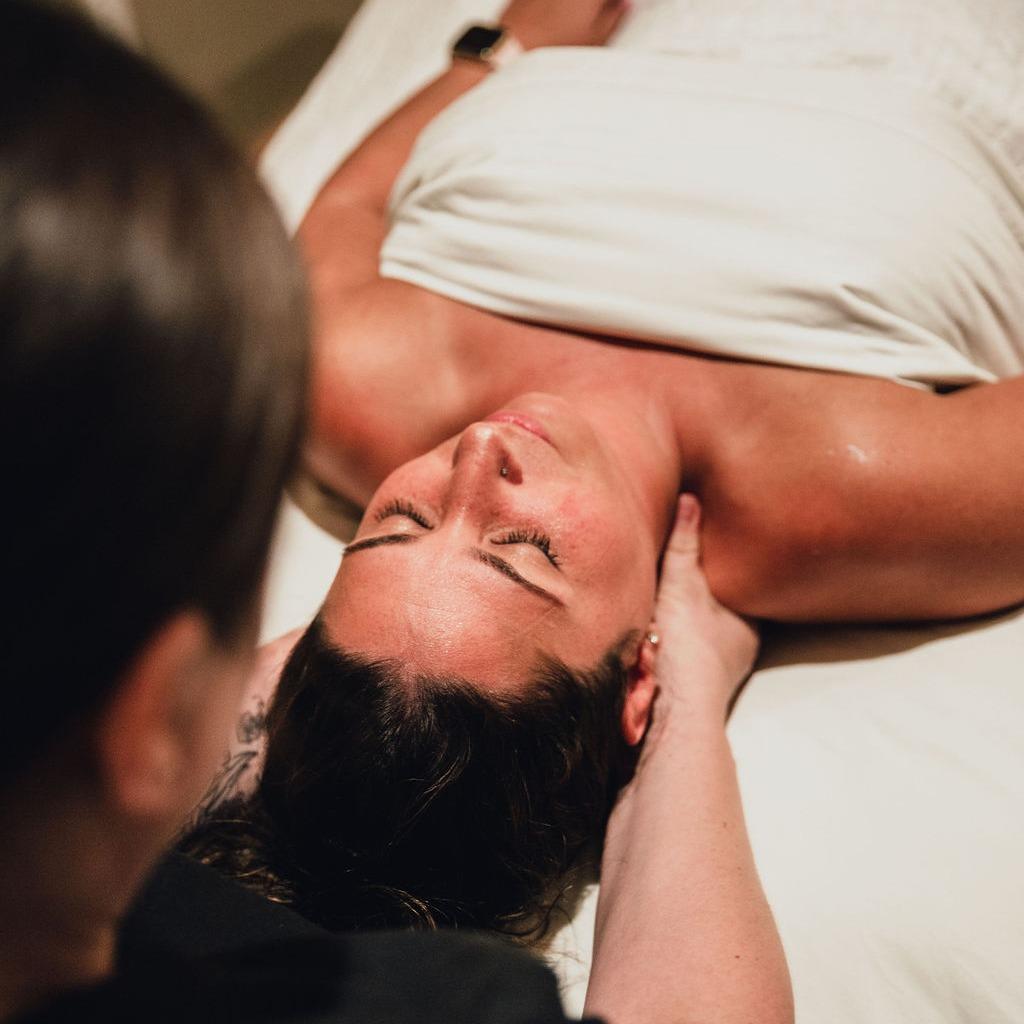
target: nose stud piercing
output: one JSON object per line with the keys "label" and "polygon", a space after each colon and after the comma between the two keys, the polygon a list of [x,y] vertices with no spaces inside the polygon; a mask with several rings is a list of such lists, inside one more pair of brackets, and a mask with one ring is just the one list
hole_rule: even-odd
{"label": "nose stud piercing", "polygon": [[500,468],[499,473],[501,477],[506,478],[509,476],[509,471],[507,466],[504,465]]}

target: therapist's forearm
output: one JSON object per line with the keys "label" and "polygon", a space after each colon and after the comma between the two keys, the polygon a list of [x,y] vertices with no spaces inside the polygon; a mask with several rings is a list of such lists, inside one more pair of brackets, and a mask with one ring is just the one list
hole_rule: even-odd
{"label": "therapist's forearm", "polygon": [[721,710],[681,705],[662,709],[648,739],[636,776],[614,810],[606,837],[592,971],[585,1012],[614,1024],[787,1024],[793,1020],[791,985],[779,937],[756,872],[747,836],[733,760],[725,734]]}

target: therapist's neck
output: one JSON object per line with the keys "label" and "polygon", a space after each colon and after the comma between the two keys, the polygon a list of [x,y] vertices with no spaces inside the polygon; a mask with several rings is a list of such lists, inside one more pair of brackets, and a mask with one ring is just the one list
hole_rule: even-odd
{"label": "therapist's neck", "polygon": [[46,1004],[65,991],[100,983],[114,973],[118,925],[151,860],[124,832],[93,813],[88,804],[74,799],[51,800],[48,789],[31,781],[0,797],[0,1022]]}
{"label": "therapist's neck", "polygon": [[115,915],[94,915],[93,908],[61,905],[33,900],[14,899],[0,903],[4,934],[0,946],[0,1021],[6,1021],[45,1005],[66,991],[94,985],[108,978],[113,972],[116,943],[117,920]]}

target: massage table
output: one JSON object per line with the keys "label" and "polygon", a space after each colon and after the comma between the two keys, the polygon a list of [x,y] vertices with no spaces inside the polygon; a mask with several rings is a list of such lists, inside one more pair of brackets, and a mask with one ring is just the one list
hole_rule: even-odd
{"label": "massage table", "polygon": [[[1024,1018],[1024,675],[1024,611],[1019,609],[967,622],[927,626],[771,628],[757,669],[736,705],[729,727],[755,859],[790,962],[799,1024],[875,1024],[879,1022],[1019,1024]],[[493,20],[503,5],[492,0],[367,0],[307,94],[265,149],[261,170],[292,230],[332,170],[376,122],[446,65],[449,42],[467,22]],[[265,636],[273,636],[309,621],[330,582],[343,544],[290,505],[285,514],[270,577]],[[581,891],[545,952],[557,971],[568,1011],[581,1010],[590,956],[597,888],[593,884]],[[340,534],[346,528],[327,514],[307,481],[298,501]],[[799,45],[799,2],[774,5],[779,18],[790,17],[795,45]],[[924,15],[912,4],[903,5],[909,32],[917,19],[941,16],[932,4]],[[764,5],[738,3],[739,16]],[[839,4],[854,19],[857,5]]]}

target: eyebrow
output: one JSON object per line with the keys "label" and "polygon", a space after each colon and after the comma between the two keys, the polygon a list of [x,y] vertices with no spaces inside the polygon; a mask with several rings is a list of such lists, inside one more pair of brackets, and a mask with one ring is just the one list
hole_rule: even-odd
{"label": "eyebrow", "polygon": [[[507,561],[492,553],[475,547],[472,552],[480,562],[489,566],[532,594],[543,598],[561,607],[565,607],[564,602],[554,594],[523,576]],[[413,534],[392,534],[373,537],[351,543],[344,550],[345,556],[384,546],[415,543],[421,535]]]}
{"label": "eyebrow", "polygon": [[480,561],[490,566],[533,594],[544,598],[559,606],[564,608],[564,602],[554,594],[524,577],[509,563],[491,552],[476,548],[472,551]]}
{"label": "eyebrow", "polygon": [[374,537],[350,543],[344,547],[343,555],[347,556],[361,551],[383,546],[410,543],[418,539],[416,534],[394,534]]}

